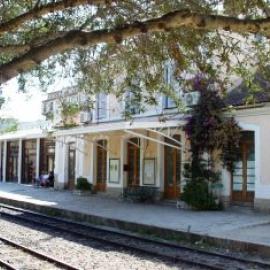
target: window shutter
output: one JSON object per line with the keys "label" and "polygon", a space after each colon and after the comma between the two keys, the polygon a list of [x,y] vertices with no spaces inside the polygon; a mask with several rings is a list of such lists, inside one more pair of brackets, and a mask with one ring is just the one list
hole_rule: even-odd
{"label": "window shutter", "polygon": [[[173,71],[175,67],[174,66],[171,62],[166,62],[164,66],[164,80],[165,84],[170,85],[173,89]],[[168,96],[164,96],[163,101],[163,108],[166,109],[171,108],[175,108],[176,106],[175,101],[171,98]]]}
{"label": "window shutter", "polygon": [[103,93],[100,93],[98,96],[97,102],[98,110],[98,119],[105,119],[107,116],[107,95]]}

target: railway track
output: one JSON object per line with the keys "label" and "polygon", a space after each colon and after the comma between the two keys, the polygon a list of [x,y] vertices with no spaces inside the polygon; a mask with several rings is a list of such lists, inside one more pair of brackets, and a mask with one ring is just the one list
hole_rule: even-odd
{"label": "railway track", "polygon": [[6,238],[0,235],[0,255],[1,257],[0,262],[0,266],[5,269],[11,270],[28,269],[38,269],[49,270],[56,269],[75,270],[79,270],[79,268],[75,267],[64,262],[56,259],[50,256],[25,246],[21,244]]}
{"label": "railway track", "polygon": [[83,238],[91,241],[92,240],[98,241],[108,245],[127,250],[139,252],[140,254],[144,254],[176,262],[185,263],[194,266],[198,266],[205,269],[222,270],[231,270],[266,269],[270,269],[270,264],[259,260],[253,260],[220,253],[204,251],[176,244],[166,241],[158,240],[127,232],[120,231],[92,225],[84,224],[41,214],[31,211],[0,204],[0,215],[5,218],[28,223],[37,226],[41,226],[51,230],[69,234],[73,236]]}

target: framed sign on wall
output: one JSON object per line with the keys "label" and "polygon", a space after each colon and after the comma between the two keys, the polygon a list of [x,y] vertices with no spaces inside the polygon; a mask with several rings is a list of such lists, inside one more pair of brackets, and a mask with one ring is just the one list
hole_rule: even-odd
{"label": "framed sign on wall", "polygon": [[120,170],[119,172],[120,160],[118,159],[110,159],[109,162],[109,182],[112,183],[119,183],[120,181]]}
{"label": "framed sign on wall", "polygon": [[143,185],[155,185],[155,159],[153,158],[146,158],[144,159],[143,168]]}

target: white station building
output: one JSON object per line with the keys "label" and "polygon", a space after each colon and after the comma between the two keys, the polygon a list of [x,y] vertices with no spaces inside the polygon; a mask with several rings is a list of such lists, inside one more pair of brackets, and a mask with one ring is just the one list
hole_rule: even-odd
{"label": "white station building", "polygon": [[[185,181],[183,174],[183,164],[189,161],[189,143],[182,128],[185,123],[185,115],[177,113],[173,100],[160,94],[158,106],[148,106],[146,111],[142,112],[138,107],[129,107],[130,112],[133,116],[131,120],[126,120],[123,113],[127,100],[119,102],[114,95],[100,94],[96,96],[95,107],[90,111],[83,111],[71,119],[76,126],[67,128],[61,127],[62,120],[59,110],[59,97],[63,92],[48,93],[47,99],[43,103],[43,113],[52,117],[51,126],[61,126],[55,129],[46,128],[26,129],[0,135],[0,153],[1,181],[6,182],[16,182],[24,184],[30,184],[43,173],[54,171],[55,178],[54,187],[58,189],[74,189],[77,177],[85,177],[93,186],[97,193],[103,193],[109,196],[120,196],[126,187],[140,186],[155,187],[161,199],[176,200],[180,197]],[[251,106],[244,106],[244,100],[247,90],[241,85],[229,93],[228,102],[237,107],[234,111],[234,116],[243,130],[241,145],[241,159],[237,164],[233,175],[222,168],[222,184],[219,191],[220,197],[226,205],[235,204],[249,205],[258,209],[270,209],[270,105],[270,91],[266,90],[258,96],[255,104]],[[73,102],[80,102],[82,96],[71,88],[63,90],[65,98]],[[190,94],[188,102],[196,104],[199,95],[195,92]],[[129,93],[128,98],[131,105],[133,96]]]}

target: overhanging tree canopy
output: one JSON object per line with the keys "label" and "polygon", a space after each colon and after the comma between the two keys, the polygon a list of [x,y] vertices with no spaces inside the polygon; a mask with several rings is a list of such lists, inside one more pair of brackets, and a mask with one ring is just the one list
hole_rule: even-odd
{"label": "overhanging tree canopy", "polygon": [[229,74],[234,72],[244,74],[248,77],[247,72],[250,66],[267,65],[269,60],[270,16],[270,5],[268,0],[202,0],[198,1],[188,0],[72,0],[10,0],[0,2],[0,83],[4,83],[10,79],[20,75],[20,83],[24,84],[28,75],[39,77],[42,83],[52,82],[59,72],[74,78],[82,88],[87,88],[92,90],[113,91],[111,85],[120,74],[124,79],[119,83],[118,94],[127,86],[131,87],[134,78],[140,78],[141,86],[149,90],[149,101],[154,92],[159,90],[162,84],[163,72],[162,64],[169,59],[173,60],[175,67],[175,75],[182,78],[183,73],[198,71],[209,74],[213,77],[225,79],[224,73]]}

